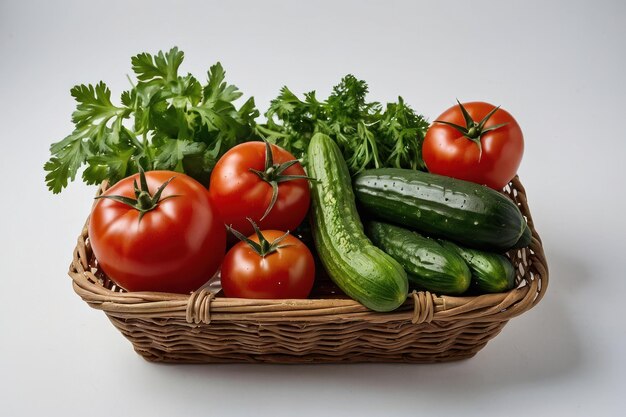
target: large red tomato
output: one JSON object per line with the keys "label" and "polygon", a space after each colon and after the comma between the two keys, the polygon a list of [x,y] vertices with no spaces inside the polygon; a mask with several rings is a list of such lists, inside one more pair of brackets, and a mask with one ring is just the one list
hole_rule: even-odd
{"label": "large red tomato", "polygon": [[315,275],[315,265],[313,257],[309,250],[300,240],[293,236],[277,230],[257,231],[257,235],[246,238],[241,234],[239,239],[244,239],[229,250],[224,259],[221,269],[221,283],[226,297],[264,299],[287,299],[306,298],[312,289]]}
{"label": "large red tomato", "polygon": [[485,102],[471,102],[451,107],[438,117],[428,130],[423,143],[422,156],[429,171],[436,174],[444,175],[485,185],[500,190],[515,176],[523,155],[524,146],[523,135],[520,127],[512,115],[505,110]]}
{"label": "large red tomato", "polygon": [[[129,291],[152,291],[185,293],[196,290],[211,278],[218,268],[224,256],[226,241],[226,231],[210,202],[208,191],[198,182],[184,174],[168,171],[148,171],[143,179],[137,174],[122,180],[107,190],[94,206],[89,220],[89,239],[96,258],[103,271],[117,284]],[[138,181],[142,186],[135,191]]]}
{"label": "large red tomato", "polygon": [[305,218],[310,202],[309,186],[302,166],[290,153],[279,147],[262,142],[247,142],[236,146],[225,153],[216,164],[211,174],[209,192],[212,201],[224,222],[245,235],[251,235],[253,228],[246,218],[251,218],[261,229],[294,230]]}

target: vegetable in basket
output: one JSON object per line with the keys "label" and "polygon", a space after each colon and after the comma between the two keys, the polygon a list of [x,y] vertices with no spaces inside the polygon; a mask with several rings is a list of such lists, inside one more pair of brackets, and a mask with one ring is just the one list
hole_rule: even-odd
{"label": "vegetable in basket", "polygon": [[118,182],[98,197],[90,216],[88,230],[92,249],[100,267],[115,283],[129,291],[151,291],[185,293],[196,290],[211,278],[217,270],[224,256],[226,241],[226,233],[223,223],[210,202],[208,193],[204,186],[187,175],[170,171],[142,171]]}
{"label": "vegetable in basket", "polygon": [[313,286],[315,275],[315,264],[313,256],[305,244],[289,233],[276,230],[262,230],[249,218],[255,234],[248,237],[229,227],[229,229],[240,241],[229,250],[224,259],[221,269],[221,281],[224,294],[228,297],[262,299],[288,299],[307,298]]}
{"label": "vegetable in basket", "polygon": [[229,150],[217,163],[212,171],[209,192],[211,200],[225,223],[246,236],[254,232],[253,226],[246,218],[252,219],[262,230],[273,229],[285,231],[292,231],[302,223],[308,211],[310,203],[310,194],[307,177],[301,164],[290,153],[275,145],[258,141],[240,144]]}
{"label": "vegetable in basket", "polygon": [[320,133],[313,136],[308,148],[308,174],[317,179],[311,185],[311,205],[313,237],[318,254],[330,278],[350,297],[375,311],[391,311],[403,304],[407,297],[408,285],[406,273],[400,264],[373,244],[365,235],[357,210],[349,172],[338,145],[327,135]]}
{"label": "vegetable in basket", "polygon": [[374,244],[401,264],[407,273],[409,283],[421,290],[427,290],[439,294],[458,295],[464,293],[470,287],[471,273],[465,261],[456,251],[445,248],[437,240],[423,236],[413,231],[389,224],[376,221],[369,221],[366,225],[366,233]]}
{"label": "vegetable in basket", "polygon": [[450,107],[432,123],[425,136],[422,154],[429,172],[448,176],[485,185],[500,191],[516,174],[523,155],[524,146],[523,135],[520,127],[512,115],[502,108],[483,102],[472,102],[463,104],[459,102],[457,106]]}
{"label": "vegetable in basket", "polygon": [[503,255],[474,249],[467,248],[460,246],[448,241],[440,240],[440,244],[444,247],[461,255],[468,265],[472,273],[472,286],[482,293],[494,293],[508,291],[514,287],[515,279],[515,271],[509,259]]}

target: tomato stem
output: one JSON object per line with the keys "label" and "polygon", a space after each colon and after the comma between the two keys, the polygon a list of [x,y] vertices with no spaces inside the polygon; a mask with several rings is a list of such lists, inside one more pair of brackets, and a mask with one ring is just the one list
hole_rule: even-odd
{"label": "tomato stem", "polygon": [[280,249],[289,245],[279,245],[289,234],[289,230],[283,235],[271,242],[266,239],[257,225],[251,218],[246,218],[252,225],[259,241],[258,243],[252,240],[230,226],[227,226],[227,230],[240,240],[248,244],[260,257],[264,257],[273,253]]}
{"label": "tomato stem", "polygon": [[265,144],[265,166],[263,171],[258,170],[251,168],[249,170],[259,176],[264,181],[272,186],[272,197],[266,210],[260,220],[264,220],[273,208],[277,200],[279,191],[278,184],[283,182],[302,179],[313,181],[316,179],[303,175],[284,175],[283,172],[300,161],[296,159],[279,164],[274,163],[273,155],[270,143],[262,137],[262,139]]}
{"label": "tomato stem", "polygon": [[153,203],[152,198],[148,192],[142,191],[141,191],[137,197],[137,204],[140,209],[146,211],[144,210],[149,210],[153,208],[154,204]]}
{"label": "tomato stem", "polygon": [[497,129],[506,125],[507,123],[499,124],[485,128],[487,122],[500,107],[499,105],[493,109],[479,122],[475,122],[469,113],[457,98],[458,104],[465,121],[465,126],[458,125],[450,122],[440,120],[436,120],[432,123],[438,123],[448,125],[463,134],[463,136],[475,143],[478,147],[479,151],[479,162],[482,155],[482,148],[481,139],[483,134]]}
{"label": "tomato stem", "polygon": [[140,167],[139,168],[140,188],[137,184],[136,178],[134,182],[134,187],[135,199],[129,197],[117,195],[103,195],[95,197],[97,199],[107,198],[127,205],[141,212],[138,218],[140,222],[144,215],[158,206],[160,202],[178,195],[172,195],[162,198],[161,197],[163,191],[167,186],[176,176],[171,177],[158,188],[154,195],[150,194],[144,170]]}

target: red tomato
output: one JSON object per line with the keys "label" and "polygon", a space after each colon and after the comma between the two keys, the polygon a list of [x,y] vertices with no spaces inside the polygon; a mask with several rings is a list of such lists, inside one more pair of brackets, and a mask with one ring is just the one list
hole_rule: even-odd
{"label": "red tomato", "polygon": [[[218,268],[225,253],[226,231],[210,202],[207,190],[198,182],[184,174],[168,171],[150,171],[145,174],[147,187],[153,197],[161,185],[173,178],[163,189],[160,201],[150,210],[144,212],[142,217],[140,211],[120,201],[109,198],[101,198],[94,204],[89,223],[89,237],[94,254],[102,270],[117,284],[129,291],[152,291],[186,293],[196,290],[211,278]],[[139,173],[120,181],[105,192],[105,196],[121,196],[135,200],[134,181],[140,181]],[[136,200],[146,200],[146,194]],[[150,206],[149,200],[143,207]]]}
{"label": "red tomato", "polygon": [[[221,269],[221,281],[223,290],[226,297],[264,299],[287,299],[306,298],[312,289],[315,273],[315,266],[313,256],[307,247],[302,242],[292,235],[287,235],[278,245],[273,252],[262,256],[247,242],[239,242],[229,250],[224,259]],[[271,242],[286,234],[281,231],[273,230],[261,231],[264,238]],[[260,243],[257,235],[254,235],[247,238],[256,243]]]}
{"label": "red tomato", "polygon": [[[262,142],[247,142],[236,146],[225,153],[214,167],[210,179],[209,193],[212,201],[224,222],[245,235],[253,234],[253,228],[246,218],[251,218],[261,229],[294,230],[303,220],[308,210],[310,202],[310,193],[307,179],[292,177],[297,176],[305,177],[305,173],[300,163],[295,163],[280,172],[282,164],[295,160],[294,155],[275,145],[271,145],[271,157],[273,161],[266,165],[266,144]],[[277,183],[277,200],[267,215],[263,218],[272,201],[273,190],[272,181]],[[265,174],[267,178],[262,178]]]}
{"label": "red tomato", "polygon": [[[499,107],[480,127],[480,123],[497,107],[491,104],[482,102],[470,102],[463,105],[471,119],[465,118],[460,104],[449,108],[433,122],[425,136],[422,153],[425,164],[430,172],[486,185],[500,191],[516,174],[523,155],[524,146],[523,135],[520,127],[512,115]],[[459,131],[458,127],[464,128],[467,134]],[[445,122],[457,125],[456,129]]]}

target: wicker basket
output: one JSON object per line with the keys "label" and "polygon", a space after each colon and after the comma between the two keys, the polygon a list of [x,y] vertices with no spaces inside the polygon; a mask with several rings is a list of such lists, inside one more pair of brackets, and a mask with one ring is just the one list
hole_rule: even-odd
{"label": "wicker basket", "polygon": [[530,309],[540,301],[548,285],[548,270],[540,238],[534,228],[523,187],[516,176],[503,192],[517,203],[529,223],[533,237],[530,247],[508,253],[516,268],[516,288],[506,293],[462,297],[440,296],[427,292],[413,292],[399,309],[389,313],[376,313],[341,295],[332,284],[321,279],[311,300],[255,300],[222,298],[203,288],[189,295],[149,292],[125,292],[115,286],[99,269],[90,247],[86,225],[80,236],[69,271],[75,291],[92,307],[104,311],[111,321],[133,345],[136,352],[149,361],[183,363],[230,363],[243,362],[260,363],[399,362],[425,363],[457,360],[473,356],[501,331],[508,320]]}

